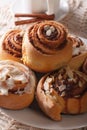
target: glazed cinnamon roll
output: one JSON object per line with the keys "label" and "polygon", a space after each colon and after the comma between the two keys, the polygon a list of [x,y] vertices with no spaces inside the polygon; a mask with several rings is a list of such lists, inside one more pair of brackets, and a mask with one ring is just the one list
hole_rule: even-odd
{"label": "glazed cinnamon roll", "polygon": [[81,71],[76,71],[71,69],[68,67],[64,67],[58,71],[58,70],[54,72],[48,74],[42,77],[37,86],[36,97],[38,103],[42,111],[49,117],[54,120],[61,120],[62,116],[61,117],[61,113],[64,114],[78,114],[87,112],[87,76],[80,72]]}
{"label": "glazed cinnamon roll", "polygon": [[76,36],[69,36],[69,41],[70,39],[73,45],[73,49],[72,58],[70,62],[69,63],[70,67],[77,70],[78,68],[79,70],[87,56],[87,47],[86,43],[84,43],[82,39]]}
{"label": "glazed cinnamon roll", "polygon": [[0,44],[0,60],[8,60],[6,59],[11,60],[22,62],[21,60],[22,54],[22,46],[23,32],[22,30],[11,30],[5,34],[4,35],[1,39]]}
{"label": "glazed cinnamon roll", "polygon": [[0,61],[0,107],[14,110],[18,109],[22,109],[28,106],[33,102],[34,98],[35,89],[36,85],[36,77],[34,73],[31,69],[28,68],[24,65],[18,62],[10,60],[4,60]]}
{"label": "glazed cinnamon roll", "polygon": [[72,56],[72,46],[67,39],[67,29],[61,24],[55,21],[44,21],[36,23],[27,30],[24,35],[23,42],[22,54],[23,56],[23,62],[34,70],[38,72],[48,72],[54,70],[63,66],[69,61]]}

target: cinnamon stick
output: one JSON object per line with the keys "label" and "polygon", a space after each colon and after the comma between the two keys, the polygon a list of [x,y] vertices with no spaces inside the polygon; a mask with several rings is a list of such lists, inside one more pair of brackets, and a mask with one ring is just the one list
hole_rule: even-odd
{"label": "cinnamon stick", "polygon": [[43,19],[48,20],[53,20],[55,16],[54,14],[48,15],[44,13],[45,14],[40,13],[34,14],[35,13],[31,14],[15,14],[15,17],[34,17]]}
{"label": "cinnamon stick", "polygon": [[15,21],[15,24],[16,26],[19,25],[27,24],[36,22],[41,20],[42,19],[35,18],[31,19],[23,20]]}

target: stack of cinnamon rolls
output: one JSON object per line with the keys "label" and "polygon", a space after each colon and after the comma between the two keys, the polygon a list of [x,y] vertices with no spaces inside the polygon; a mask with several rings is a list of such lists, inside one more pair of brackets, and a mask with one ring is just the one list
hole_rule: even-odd
{"label": "stack of cinnamon rolls", "polygon": [[[62,114],[78,114],[87,112],[87,45],[82,40],[82,39],[74,35],[69,34],[67,28],[59,22],[53,21],[44,20],[44,21],[37,22],[25,30],[25,31],[17,29],[15,30],[11,30],[5,33],[0,40],[0,106],[4,108],[15,110],[24,108],[31,105],[35,98],[39,106],[44,113],[49,117],[54,120],[62,120]],[[43,74],[43,76],[39,76],[39,80],[36,73]]]}

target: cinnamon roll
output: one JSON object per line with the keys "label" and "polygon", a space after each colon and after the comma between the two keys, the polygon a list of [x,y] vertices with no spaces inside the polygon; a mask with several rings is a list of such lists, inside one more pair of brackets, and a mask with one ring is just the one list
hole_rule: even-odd
{"label": "cinnamon roll", "polygon": [[0,60],[8,60],[6,59],[11,60],[22,62],[21,60],[22,54],[22,46],[23,32],[22,30],[11,30],[5,34],[4,33],[4,37],[3,35],[0,42]]}
{"label": "cinnamon roll", "polygon": [[24,35],[23,42],[22,55],[23,63],[25,64],[34,70],[38,72],[48,72],[54,70],[63,66],[71,59],[72,55],[72,45],[67,39],[67,29],[61,24],[55,21],[43,21],[36,23],[27,30]]}
{"label": "cinnamon roll", "polygon": [[24,65],[18,62],[10,60],[3,60],[1,61],[0,62],[0,107],[14,110],[18,109],[22,109],[28,106],[32,103],[34,99],[34,95],[36,86],[36,78],[34,72],[30,69]]}
{"label": "cinnamon roll", "polygon": [[87,112],[87,76],[82,73],[79,71],[73,70],[68,67],[64,67],[58,71],[57,69],[55,72],[52,72],[42,77],[37,86],[36,94],[36,98],[39,105],[42,111],[49,117],[54,120],[61,120],[62,118],[61,114],[78,114]]}
{"label": "cinnamon roll", "polygon": [[84,43],[82,39],[76,36],[69,36],[69,41],[70,39],[73,45],[73,49],[72,58],[69,63],[69,66],[74,69],[79,70],[87,56],[87,47],[86,43]]}

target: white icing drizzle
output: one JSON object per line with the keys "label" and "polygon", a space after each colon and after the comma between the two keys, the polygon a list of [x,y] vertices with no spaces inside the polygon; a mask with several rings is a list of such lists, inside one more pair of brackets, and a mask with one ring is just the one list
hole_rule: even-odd
{"label": "white icing drizzle", "polygon": [[8,95],[8,89],[6,88],[2,88],[0,85],[0,95]]}
{"label": "white icing drizzle", "polygon": [[73,53],[72,54],[73,56],[78,55],[82,53],[85,53],[87,50],[87,46],[84,42],[83,45],[78,46],[80,47],[73,46]]}
{"label": "white icing drizzle", "polygon": [[6,85],[9,86],[8,89],[12,89],[14,85],[14,81],[12,77],[8,78],[6,81]]}
{"label": "white icing drizzle", "polygon": [[[21,92],[21,94],[25,92],[26,93],[30,93],[35,86],[36,85],[36,81],[34,73],[28,68],[24,65],[20,63],[16,62],[13,62],[8,60],[6,61],[0,61],[0,94],[3,95],[8,95],[8,91],[12,89],[20,83],[25,86],[23,91],[20,90],[20,87],[16,92],[16,94],[20,94]],[[26,87],[25,85],[26,83]]]}
{"label": "white icing drizzle", "polygon": [[0,81],[5,81],[6,80],[6,76],[9,72],[10,71],[6,68],[2,68],[4,69],[0,69]]}

